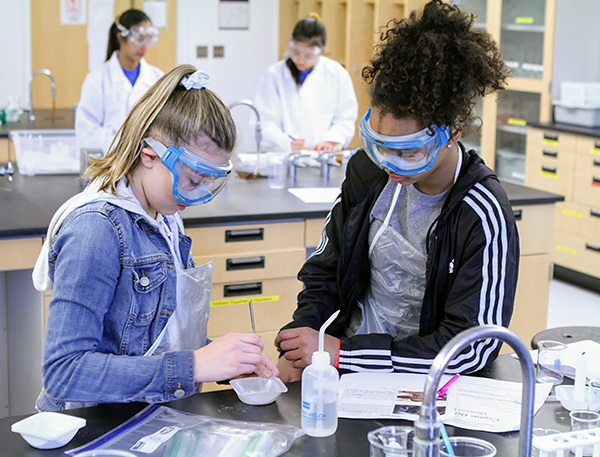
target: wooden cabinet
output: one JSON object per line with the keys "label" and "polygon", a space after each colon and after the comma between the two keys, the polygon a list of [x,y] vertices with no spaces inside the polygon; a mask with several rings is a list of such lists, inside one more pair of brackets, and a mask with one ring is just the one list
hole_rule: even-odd
{"label": "wooden cabinet", "polygon": [[14,153],[12,153],[13,148],[12,143],[8,138],[0,138],[0,164],[15,160]]}
{"label": "wooden cabinet", "polygon": [[[379,41],[379,30],[393,18],[400,19],[405,18],[413,10],[422,8],[427,0],[280,0],[279,9],[279,55],[283,56],[287,48],[295,23],[312,12],[319,14],[327,30],[327,43],[324,55],[337,61],[347,69],[352,79],[359,105],[359,117],[356,126],[358,132],[358,122],[370,105],[367,86],[362,79],[361,72],[373,55],[373,48]],[[356,134],[349,147],[360,147],[360,141]]]}
{"label": "wooden cabinet", "polygon": [[452,3],[460,4],[461,8],[475,15],[474,27],[488,31],[498,42],[504,59],[512,71],[506,90],[486,97],[475,107],[476,114],[480,117],[483,123],[481,129],[464,138],[463,143],[479,151],[488,166],[492,167],[503,180],[523,184],[526,175],[525,164],[527,125],[531,122],[548,122],[551,117],[551,101],[550,84],[552,77],[554,42],[554,32],[556,13],[556,0],[452,0]]}
{"label": "wooden cabinet", "polygon": [[[276,361],[278,354],[273,342],[278,330],[291,320],[292,313],[296,308],[296,297],[302,286],[296,276],[306,257],[305,241],[306,237],[305,221],[191,228],[185,232],[193,238],[192,253],[197,266],[213,260],[213,286],[210,317],[208,327],[208,338],[215,338],[230,332],[252,332],[248,302],[253,301],[256,330],[265,343],[265,352]],[[214,383],[205,383],[202,391],[208,391],[225,388]]]}
{"label": "wooden cabinet", "polygon": [[[551,275],[551,252],[553,247],[554,237],[553,223],[555,210],[552,204],[538,205],[516,206],[512,208],[516,218],[520,242],[520,259],[518,280],[513,314],[509,328],[528,345],[535,334],[546,328],[548,308],[549,286]],[[513,352],[512,348],[505,345],[502,352]]]}
{"label": "wooden cabinet", "polygon": [[555,242],[551,253],[553,262],[570,269],[595,277],[600,277],[600,135],[596,137],[565,133],[550,128],[530,127],[527,136],[527,175],[526,184],[532,187],[565,195],[565,201],[556,205],[556,221]]}

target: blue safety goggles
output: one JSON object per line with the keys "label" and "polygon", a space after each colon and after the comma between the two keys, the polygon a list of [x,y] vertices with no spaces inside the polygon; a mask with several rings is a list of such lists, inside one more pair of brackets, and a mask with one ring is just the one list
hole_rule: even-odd
{"label": "blue safety goggles", "polygon": [[203,159],[182,147],[177,148],[173,146],[167,147],[152,138],[146,138],[141,141],[146,144],[157,153],[163,164],[172,172],[173,187],[172,191],[174,198],[186,206],[190,206],[207,203],[213,199],[224,187],[233,168],[231,160],[224,165],[218,165]]}
{"label": "blue safety goggles", "polygon": [[410,176],[424,173],[431,169],[442,146],[448,142],[451,137],[447,126],[440,127],[433,125],[411,135],[399,136],[388,136],[379,134],[372,129],[369,122],[371,111],[370,107],[359,123],[359,133],[362,145],[368,155],[379,168],[403,176]]}

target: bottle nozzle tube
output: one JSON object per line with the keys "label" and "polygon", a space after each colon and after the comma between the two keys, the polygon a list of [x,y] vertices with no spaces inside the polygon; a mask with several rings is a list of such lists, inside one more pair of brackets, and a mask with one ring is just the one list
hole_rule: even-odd
{"label": "bottle nozzle tube", "polygon": [[326,329],[335,319],[339,314],[340,310],[335,311],[320,328],[319,333],[319,352],[323,352],[324,350],[324,334]]}

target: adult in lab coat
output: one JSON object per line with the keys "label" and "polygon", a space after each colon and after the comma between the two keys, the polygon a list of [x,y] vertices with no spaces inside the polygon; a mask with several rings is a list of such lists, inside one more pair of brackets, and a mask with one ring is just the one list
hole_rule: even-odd
{"label": "adult in lab coat", "polygon": [[288,50],[285,58],[269,67],[261,78],[255,100],[255,104],[261,115],[262,129],[262,147],[267,150],[296,151],[302,149],[314,149],[320,152],[339,149],[348,145],[354,135],[358,109],[358,105],[351,78],[347,71],[338,63],[321,55],[326,43],[326,28],[314,13],[299,21],[294,28]]}
{"label": "adult in lab coat", "polygon": [[110,28],[107,59],[102,68],[87,75],[81,90],[81,98],[76,110],[75,125],[78,148],[94,148],[101,149],[106,153],[118,129],[133,106],[142,96],[163,74],[161,70],[147,63],[143,57],[151,46],[158,42],[158,30],[152,26],[150,19],[143,11],[131,9],[124,12]]}

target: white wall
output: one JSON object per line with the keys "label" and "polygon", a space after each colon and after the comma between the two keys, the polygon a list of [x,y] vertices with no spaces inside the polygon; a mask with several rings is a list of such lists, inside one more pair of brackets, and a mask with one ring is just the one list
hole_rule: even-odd
{"label": "white wall", "polygon": [[25,105],[28,100],[28,82],[31,71],[31,43],[30,8],[30,1],[0,0],[0,107],[5,107],[7,103],[9,94],[19,97],[21,105]]}
{"label": "white wall", "polygon": [[560,81],[587,82],[600,82],[600,6],[598,0],[557,0],[557,11],[552,94],[553,99],[560,99]]}
{"label": "white wall", "polygon": [[[177,39],[177,62],[193,64],[210,75],[209,88],[219,95],[226,105],[240,99],[253,99],[259,79],[266,67],[277,60],[279,0],[249,0],[250,11],[249,26],[248,30],[220,30],[218,24],[218,0],[178,0]],[[238,151],[249,151],[255,149],[254,134],[249,122],[253,115],[250,109],[244,106],[238,106],[232,112],[238,127]],[[225,49],[225,58],[212,58],[213,45],[223,45]],[[209,47],[208,58],[196,58],[196,46],[205,45]]]}

